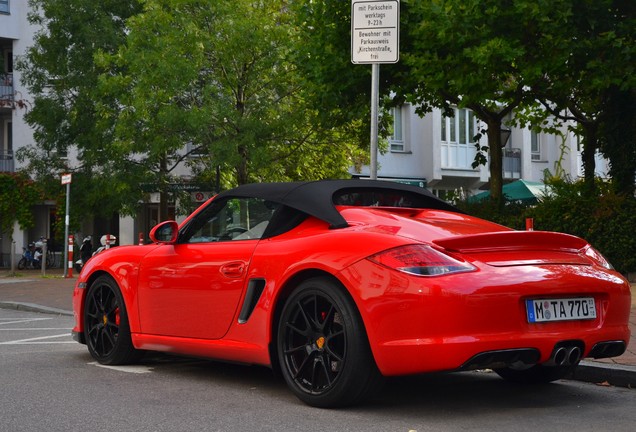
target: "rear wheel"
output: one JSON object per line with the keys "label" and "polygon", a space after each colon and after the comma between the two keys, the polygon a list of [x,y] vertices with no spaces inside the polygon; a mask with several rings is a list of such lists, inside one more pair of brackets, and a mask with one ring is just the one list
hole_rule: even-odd
{"label": "rear wheel", "polygon": [[556,366],[535,365],[529,368],[525,369],[503,368],[493,370],[503,378],[509,381],[524,384],[543,384],[563,379],[575,370],[577,365]]}
{"label": "rear wheel", "polygon": [[90,354],[100,363],[108,365],[114,365],[130,363],[136,361],[142,353],[135,349],[132,344],[127,313],[121,292],[115,281],[108,276],[99,276],[91,285],[87,293],[84,316],[85,337]]}
{"label": "rear wheel", "polygon": [[382,378],[373,359],[362,320],[353,302],[340,285],[329,279],[323,277],[310,279],[302,283],[286,302],[279,322],[277,344],[278,356],[283,375],[289,387],[301,400],[310,405],[320,407],[330,407],[350,405],[369,395],[381,382]]}

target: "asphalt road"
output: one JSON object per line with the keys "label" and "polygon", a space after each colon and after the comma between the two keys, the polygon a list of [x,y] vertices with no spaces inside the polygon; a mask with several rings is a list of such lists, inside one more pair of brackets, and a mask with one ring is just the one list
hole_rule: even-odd
{"label": "asphalt road", "polygon": [[366,405],[340,410],[322,410],[305,406],[288,391],[284,383],[265,368],[227,364],[203,360],[157,355],[145,359],[141,365],[118,368],[107,368],[96,365],[85,348],[70,339],[71,317],[0,309],[0,431],[171,431],[310,431],[510,431],[573,430],[577,432],[607,430],[632,432],[636,424],[636,390],[570,381],[535,387],[522,387],[510,384],[487,372],[427,375],[390,380],[382,392]]}

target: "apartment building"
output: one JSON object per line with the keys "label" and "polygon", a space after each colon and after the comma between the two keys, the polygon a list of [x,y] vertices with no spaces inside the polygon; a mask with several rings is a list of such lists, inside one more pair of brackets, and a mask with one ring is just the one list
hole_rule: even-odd
{"label": "apartment building", "polygon": [[[32,128],[24,121],[24,116],[32,104],[32,98],[22,84],[19,71],[14,68],[15,62],[33,43],[34,28],[28,23],[27,14],[29,9],[27,0],[0,0],[0,172],[14,172],[22,167],[15,157],[15,152],[21,147],[34,144]],[[55,217],[55,202],[41,202],[34,210],[35,225],[31,230],[23,231],[17,223],[11,233],[0,233],[0,266],[8,267],[11,248],[19,255],[28,242],[37,240],[41,237],[51,237],[52,221]],[[15,243],[11,243],[11,237]]]}
{"label": "apartment building", "polygon": [[[460,193],[469,196],[488,188],[489,171],[487,166],[472,167],[477,150],[473,138],[478,131],[485,128],[469,109],[455,109],[454,117],[444,117],[441,110],[434,110],[423,117],[419,116],[411,105],[406,104],[392,110],[393,130],[386,153],[378,155],[378,178],[404,182],[428,188],[442,198]],[[503,167],[504,183],[520,179],[541,182],[545,179],[546,170],[553,174],[559,173],[575,179],[583,175],[580,141],[578,137],[563,127],[560,135],[535,132],[528,128],[510,128],[503,126],[501,142],[505,141]],[[605,177],[608,170],[607,163],[601,156],[597,156],[596,172],[598,176]],[[360,172],[352,172],[353,176],[369,177],[369,166],[364,166]],[[485,135],[479,142],[480,147],[488,144]]]}

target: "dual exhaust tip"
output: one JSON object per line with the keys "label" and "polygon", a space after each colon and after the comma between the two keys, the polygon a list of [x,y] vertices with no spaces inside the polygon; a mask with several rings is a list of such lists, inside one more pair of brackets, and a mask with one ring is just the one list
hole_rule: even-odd
{"label": "dual exhaust tip", "polygon": [[582,351],[578,346],[560,346],[556,347],[546,365],[553,366],[566,366],[577,365],[581,359]]}

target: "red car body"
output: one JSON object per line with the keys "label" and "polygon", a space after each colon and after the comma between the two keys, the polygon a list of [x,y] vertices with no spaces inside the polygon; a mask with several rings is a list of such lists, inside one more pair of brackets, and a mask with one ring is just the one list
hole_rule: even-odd
{"label": "red car body", "polygon": [[[208,201],[178,227],[173,222],[154,228],[166,231],[169,238],[161,238],[159,231],[153,231],[154,245],[116,247],[92,257],[79,275],[73,298],[75,339],[85,344],[90,335],[89,327],[98,325],[101,332],[109,321],[120,327],[121,307],[125,307],[131,350],[160,351],[284,368],[291,363],[290,385],[306,366],[283,352],[292,352],[295,337],[291,318],[304,315],[303,305],[287,313],[284,305],[307,280],[328,281],[326,296],[338,286],[363,325],[353,328],[370,350],[370,367],[384,376],[491,367],[512,380],[552,380],[562,377],[585,357],[611,357],[624,353],[629,336],[628,320],[631,302],[629,283],[583,240],[566,234],[535,231],[515,231],[462,213],[420,189],[386,182],[349,180],[267,185],[249,185],[225,192]],[[231,239],[192,237],[185,243],[179,240],[199,218],[222,219],[209,209],[221,202],[258,197],[290,214],[278,219],[278,228],[255,239],[241,238],[242,233]],[[309,383],[317,373],[314,369],[295,392],[311,405],[332,406],[355,402],[361,398],[338,388],[331,381],[344,381],[344,356],[353,357],[356,347],[329,348],[320,332],[311,335],[305,351],[314,355],[334,354],[325,364],[328,384]],[[107,310],[94,321],[87,307],[89,288],[100,276],[113,280],[123,302],[112,316]],[[340,328],[342,316],[347,315],[335,298],[321,316]],[[561,313],[559,320],[532,321],[530,312],[553,317]],[[591,307],[594,315],[584,316],[581,307]],[[560,372],[534,375],[527,370]],[[115,341],[123,336],[119,327],[114,334]],[[317,309],[318,300],[306,309]],[[369,193],[380,199],[368,201]],[[93,303],[102,301],[93,293]],[[348,342],[355,337],[347,330]],[[332,331],[334,342],[340,333]]]}

